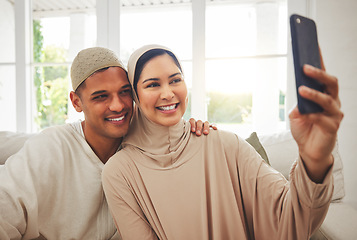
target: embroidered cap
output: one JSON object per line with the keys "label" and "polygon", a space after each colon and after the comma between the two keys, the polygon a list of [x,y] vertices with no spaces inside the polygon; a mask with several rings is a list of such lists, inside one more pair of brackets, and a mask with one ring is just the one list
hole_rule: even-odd
{"label": "embroidered cap", "polygon": [[126,71],[121,62],[113,51],[109,49],[101,47],[94,47],[92,48],[88,48],[80,51],[74,59],[71,68],[71,75],[72,87],[74,91],[78,88],[81,83],[98,70],[108,67],[118,66],[119,67]]}

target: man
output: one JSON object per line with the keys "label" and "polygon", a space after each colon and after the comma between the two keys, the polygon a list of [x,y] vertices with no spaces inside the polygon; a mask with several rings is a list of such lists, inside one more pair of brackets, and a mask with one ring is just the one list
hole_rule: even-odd
{"label": "man", "polygon": [[[96,47],[83,50],[74,59],[71,69],[71,76],[73,91],[69,94],[73,105],[77,112],[84,111],[85,121],[47,128],[40,133],[30,138],[19,152],[9,158],[0,170],[0,239],[121,239],[117,233],[104,196],[101,183],[101,172],[104,165],[113,154],[119,150],[122,139],[128,130],[133,110],[133,104],[130,87],[125,69],[113,52],[105,48]],[[197,129],[202,130],[202,121],[197,123]],[[205,124],[204,133],[208,132],[208,124]],[[194,121],[190,119],[191,126],[195,126]]]}

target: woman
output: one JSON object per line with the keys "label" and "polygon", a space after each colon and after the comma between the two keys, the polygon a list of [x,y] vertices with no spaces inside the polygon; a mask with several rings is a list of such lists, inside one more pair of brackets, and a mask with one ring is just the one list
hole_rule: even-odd
{"label": "woman", "polygon": [[235,134],[223,131],[215,131],[204,137],[197,137],[190,133],[189,128],[182,118],[187,106],[187,90],[179,61],[171,51],[163,46],[152,45],[142,47],[133,53],[129,60],[128,66],[129,80],[132,85],[134,99],[137,107],[131,129],[123,143],[124,149],[112,157],[106,165],[103,172],[103,184],[108,203],[118,229],[124,239],[307,239],[310,235],[322,222],[327,211],[333,190],[331,172],[333,158],[331,154],[336,138],[337,130],[343,115],[340,111],[337,89],[337,82],[333,77],[314,69],[305,69],[306,74],[323,82],[331,95],[318,93],[302,88],[300,94],[320,104],[326,111],[322,114],[300,115],[296,108],[290,115],[292,132],[299,146],[301,158],[292,166],[290,183],[266,164],[251,146]]}

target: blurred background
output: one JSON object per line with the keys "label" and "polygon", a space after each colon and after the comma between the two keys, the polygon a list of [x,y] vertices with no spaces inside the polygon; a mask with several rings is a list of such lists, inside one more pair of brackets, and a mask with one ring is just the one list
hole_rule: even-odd
{"label": "blurred background", "polygon": [[74,111],[68,97],[71,90],[69,71],[72,60],[80,50],[88,47],[99,46],[107,47],[116,52],[125,65],[131,53],[137,48],[145,44],[157,43],[171,48],[179,57],[182,62],[186,81],[189,89],[189,105],[185,118],[193,117],[217,124],[219,128],[235,132],[245,138],[253,131],[264,135],[289,128],[288,113],[296,104],[296,96],[290,38],[289,17],[294,12],[314,19],[317,24],[319,40],[327,71],[339,78],[342,107],[345,115],[339,134],[339,146],[344,165],[346,188],[346,200],[357,209],[357,178],[354,172],[357,168],[357,163],[354,159],[357,154],[357,56],[357,1],[351,0],[164,0],[0,0],[0,131],[37,132],[49,126],[75,121],[84,117]]}

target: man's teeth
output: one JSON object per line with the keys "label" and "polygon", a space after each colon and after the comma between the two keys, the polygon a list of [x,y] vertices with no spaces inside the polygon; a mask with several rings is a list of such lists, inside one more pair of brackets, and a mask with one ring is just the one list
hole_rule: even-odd
{"label": "man's teeth", "polygon": [[174,105],[166,106],[159,107],[159,109],[166,111],[175,109],[176,105],[175,103]]}
{"label": "man's teeth", "polygon": [[125,116],[121,116],[123,117],[115,118],[110,118],[107,120],[112,121],[119,121],[123,120]]}

